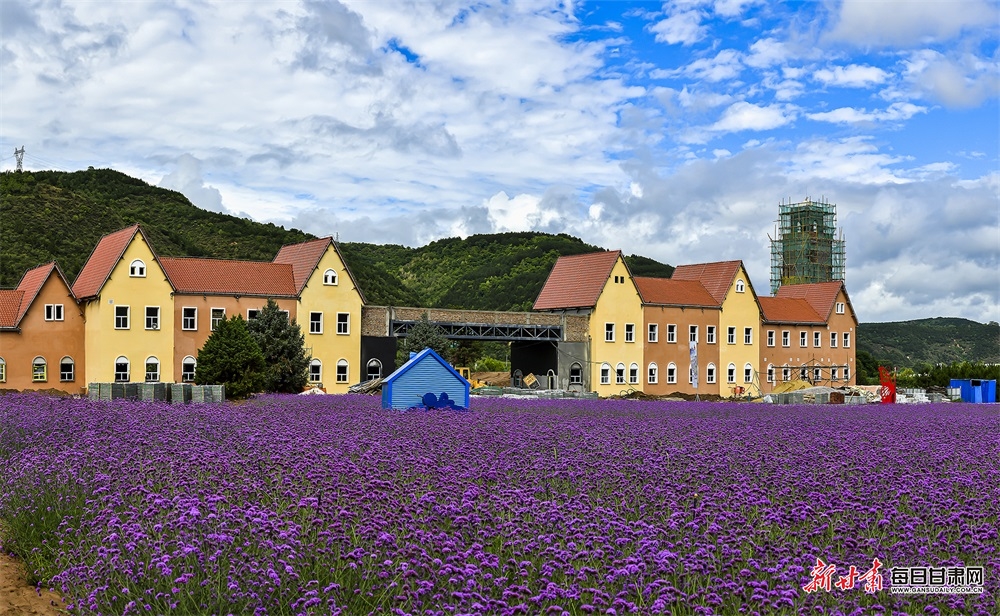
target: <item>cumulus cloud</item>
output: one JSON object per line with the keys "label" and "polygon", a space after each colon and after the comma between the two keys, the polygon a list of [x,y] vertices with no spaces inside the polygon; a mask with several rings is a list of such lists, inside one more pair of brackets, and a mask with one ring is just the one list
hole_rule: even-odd
{"label": "cumulus cloud", "polygon": [[175,160],[176,168],[161,179],[158,186],[179,192],[186,196],[193,204],[203,209],[217,212],[228,213],[227,209],[223,206],[221,193],[217,188],[206,185],[203,175],[202,162],[190,154],[185,153]]}
{"label": "cumulus cloud", "polygon": [[1000,96],[1000,63],[995,59],[984,59],[972,54],[964,54],[955,58],[948,57],[935,50],[925,49],[913,53],[906,63],[906,77],[918,93],[951,107],[962,108],[976,106],[988,99]]}
{"label": "cumulus cloud", "polygon": [[859,109],[848,107],[839,108],[832,111],[806,114],[809,119],[838,124],[858,124],[880,122],[890,122],[907,120],[919,113],[927,113],[927,108],[908,103],[898,102],[883,110],[870,112],[864,109]]}
{"label": "cumulus cloud", "polygon": [[843,87],[863,88],[882,83],[886,81],[888,74],[883,70],[877,67],[853,64],[846,66],[839,66],[817,70],[813,76],[816,80],[828,85]]}
{"label": "cumulus cloud", "polygon": [[747,130],[762,131],[773,129],[786,125],[794,120],[794,114],[787,109],[777,105],[761,106],[743,101],[735,102],[725,110],[719,120],[711,126],[710,130],[717,132],[734,132]]}
{"label": "cumulus cloud", "polygon": [[706,36],[707,28],[701,25],[704,14],[700,9],[677,12],[667,17],[650,26],[650,30],[654,33],[656,41],[671,44],[692,45]]}
{"label": "cumulus cloud", "polygon": [[983,30],[996,27],[996,8],[983,0],[930,0],[915,2],[873,2],[866,0],[842,0],[835,18],[835,25],[829,36],[834,40],[845,41],[863,46],[880,45],[899,45],[904,46],[920,44],[926,41],[944,41],[955,37],[968,30]]}

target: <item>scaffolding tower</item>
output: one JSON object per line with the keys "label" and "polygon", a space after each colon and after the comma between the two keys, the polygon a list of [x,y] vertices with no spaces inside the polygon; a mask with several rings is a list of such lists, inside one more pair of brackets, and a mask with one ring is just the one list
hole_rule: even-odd
{"label": "scaffolding tower", "polygon": [[836,228],[836,205],[828,202],[825,198],[815,201],[807,197],[805,201],[792,203],[790,199],[779,204],[779,217],[775,231],[775,237],[768,237],[771,241],[771,292],[773,296],[782,285],[838,281],[845,281],[845,245],[842,229]]}

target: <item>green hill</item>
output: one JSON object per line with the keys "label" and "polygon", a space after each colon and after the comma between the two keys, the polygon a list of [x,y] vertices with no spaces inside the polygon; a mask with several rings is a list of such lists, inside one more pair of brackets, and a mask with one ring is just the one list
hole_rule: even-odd
{"label": "green hill", "polygon": [[866,352],[884,365],[913,368],[923,364],[951,363],[964,361],[990,363],[1000,363],[1000,326],[995,322],[984,324],[961,318],[933,318],[901,322],[861,323],[858,328],[858,352]]}

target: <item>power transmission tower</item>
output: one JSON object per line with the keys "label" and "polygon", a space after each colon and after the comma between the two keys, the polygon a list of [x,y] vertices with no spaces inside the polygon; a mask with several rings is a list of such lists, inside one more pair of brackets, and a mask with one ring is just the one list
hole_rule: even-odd
{"label": "power transmission tower", "polygon": [[21,173],[23,166],[23,158],[25,151],[24,145],[19,149],[15,149],[14,153],[16,158],[16,171]]}

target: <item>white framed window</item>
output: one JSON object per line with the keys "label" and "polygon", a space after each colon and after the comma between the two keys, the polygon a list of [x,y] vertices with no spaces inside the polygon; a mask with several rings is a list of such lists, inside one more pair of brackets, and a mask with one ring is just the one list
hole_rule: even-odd
{"label": "white framed window", "polygon": [[739,278],[736,282],[735,287],[736,292],[741,293],[745,292],[745,284],[743,280]]}
{"label": "white framed window", "polygon": [[225,319],[226,316],[226,312],[225,308],[211,308],[210,317],[210,330],[215,331],[218,327],[221,321]]}
{"label": "white framed window", "polygon": [[39,356],[33,359],[32,364],[32,382],[47,382],[47,365],[46,361],[43,357]]}
{"label": "white framed window", "polygon": [[629,367],[629,384],[639,384],[639,368],[638,364],[632,363]]}
{"label": "white framed window", "polygon": [[136,259],[131,262],[129,269],[129,273],[130,277],[146,277],[146,267],[144,263],[141,259]]}
{"label": "white framed window", "polygon": [[626,380],[626,371],[624,363],[619,363],[616,367],[616,384],[625,384]]}
{"label": "white framed window", "polygon": [[838,381],[839,379],[839,368],[835,366],[831,368],[831,380],[834,381]]}
{"label": "white framed window", "polygon": [[574,362],[570,368],[570,372],[569,383],[572,385],[578,385],[582,384],[582,364]]}
{"label": "white framed window", "polygon": [[744,327],[744,345],[752,345],[752,339],[753,327]]}
{"label": "white framed window", "polygon": [[744,367],[744,383],[753,383],[753,368],[750,363],[746,363]]}
{"label": "white framed window", "polygon": [[323,280],[323,285],[338,285],[338,276],[335,270],[331,269],[327,269],[324,273]]}
{"label": "white framed window", "polygon": [[[309,333],[314,334],[323,334],[323,312],[310,312],[309,327]],[[339,321],[338,323],[338,330],[339,328]]]}
{"label": "white framed window", "polygon": [[836,314],[845,314],[845,303],[843,302],[837,302],[836,305]]}
{"label": "white framed window", "polygon": [[121,330],[125,330],[129,329],[130,313],[130,306],[124,305],[117,305],[115,308],[115,329]]}
{"label": "white framed window", "polygon": [[676,324],[667,324],[667,338],[666,343],[676,343],[676,334],[677,328]]}
{"label": "white framed window", "polygon": [[71,382],[75,380],[75,364],[72,358],[67,355],[60,360],[60,381],[65,382]]}
{"label": "white framed window", "polygon": [[785,382],[789,381],[791,378],[791,369],[787,366],[782,368],[782,381]]}
{"label": "white framed window", "polygon": [[182,307],[182,330],[193,331],[197,330],[197,307]]}
{"label": "white framed window", "polygon": [[727,344],[736,344],[736,326],[729,326],[727,329]]}
{"label": "white framed window", "polygon": [[709,363],[706,369],[706,384],[716,384],[716,367],[713,363]]}
{"label": "white framed window", "polygon": [[655,343],[658,341],[658,324],[654,323],[650,323],[648,326],[648,342]]}
{"label": "white framed window", "polygon": [[247,322],[257,319],[260,313],[260,309],[247,309]]}
{"label": "white framed window", "polygon": [[667,364],[667,384],[676,384],[676,367],[675,363],[671,362]]}
{"label": "white framed window", "polygon": [[626,323],[624,332],[625,336],[625,343],[633,343],[635,340],[635,325],[632,323]]}
{"label": "white framed window", "polygon": [[144,379],[146,383],[159,382],[160,378],[160,362],[155,356],[149,356],[145,362],[145,375]]}
{"label": "white framed window", "polygon": [[350,332],[350,313],[337,313],[337,335],[348,335]]}
{"label": "white framed window", "polygon": [[187,356],[182,360],[181,373],[181,379],[183,383],[190,383],[195,381],[196,367],[197,363],[195,358],[191,356]]}
{"label": "white framed window", "polygon": [[615,323],[605,323],[605,342],[614,342],[615,338]]}
{"label": "white framed window", "polygon": [[775,330],[768,330],[767,333],[766,343],[768,347],[775,347]]}
{"label": "white framed window", "polygon": [[345,383],[349,382],[349,365],[346,359],[340,359],[337,364],[336,369],[336,383]]}
{"label": "white framed window", "polygon": [[845,365],[843,368],[843,373],[845,382],[850,380],[850,367]]}
{"label": "white framed window", "polygon": [[115,361],[115,382],[130,382],[130,362],[125,356],[119,356]]}
{"label": "white framed window", "polygon": [[64,321],[64,304],[45,304],[44,309],[44,321]]}
{"label": "white framed window", "polygon": [[698,343],[698,329],[699,329],[697,325],[689,325],[689,342]]}
{"label": "white framed window", "polygon": [[804,366],[800,368],[800,373],[799,378],[804,381],[808,380],[808,369]]}
{"label": "white framed window", "polygon": [[813,382],[817,382],[821,381],[821,368],[817,367],[816,366],[813,370]]}
{"label": "white framed window", "polygon": [[716,326],[711,325],[706,327],[706,342],[709,344],[716,344]]}
{"label": "white framed window", "polygon": [[382,377],[382,364],[380,360],[373,358],[368,362],[367,367],[367,380],[371,380],[378,379]]}
{"label": "white framed window", "polygon": [[851,334],[848,332],[844,332],[843,335],[843,347],[846,348],[850,348],[850,342],[851,342],[850,338]]}
{"label": "white framed window", "polygon": [[790,330],[782,330],[782,347],[790,347]]}
{"label": "white framed window", "polygon": [[775,370],[773,365],[769,365],[767,369],[766,377],[768,383],[775,383]]}
{"label": "white framed window", "polygon": [[160,330],[160,308],[157,306],[147,306],[145,309],[145,330]]}
{"label": "white framed window", "polygon": [[816,330],[813,335],[813,346],[816,348],[820,348],[822,339],[822,333]]}
{"label": "white framed window", "polygon": [[313,384],[322,383],[322,362],[318,359],[313,359],[310,363],[308,381]]}
{"label": "white framed window", "polygon": [[6,363],[4,359],[0,357],[0,383],[6,382]]}
{"label": "white framed window", "polygon": [[647,382],[650,384],[656,384],[658,381],[658,368],[656,363],[650,363],[647,368]]}
{"label": "white framed window", "polygon": [[734,363],[730,363],[727,368],[727,383],[736,383],[736,367]]}
{"label": "white framed window", "polygon": [[601,384],[605,385],[610,384],[610,378],[611,366],[605,362],[601,367],[600,378]]}
{"label": "white framed window", "polygon": [[835,349],[838,345],[838,333],[836,332],[830,332],[830,347]]}
{"label": "white framed window", "polygon": [[808,345],[808,332],[804,331],[800,331],[800,347],[807,347]]}

